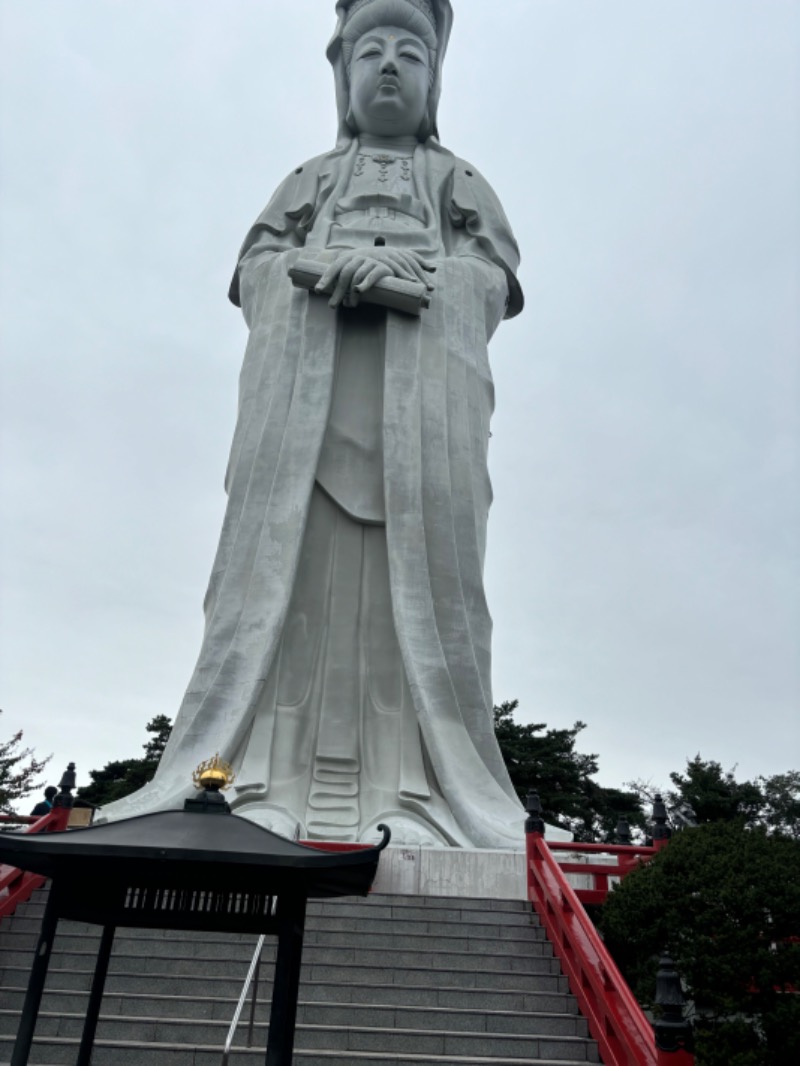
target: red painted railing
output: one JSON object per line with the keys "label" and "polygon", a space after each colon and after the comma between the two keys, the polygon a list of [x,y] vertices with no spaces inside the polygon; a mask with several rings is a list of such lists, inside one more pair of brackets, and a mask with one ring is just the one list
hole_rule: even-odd
{"label": "red painted railing", "polygon": [[[583,874],[590,873],[600,878],[622,874],[619,867],[556,862],[551,849],[575,851],[587,849],[620,852],[627,861],[629,854],[650,850],[627,846],[548,844],[540,832],[527,832],[528,894],[568,979],[571,991],[578,1001],[582,1014],[587,1020],[591,1036],[597,1041],[604,1066],[694,1066],[694,1056],[686,1051],[665,1052],[656,1047],[654,1031],[607,950],[582,904],[578,894],[568,882],[565,871]],[[582,890],[596,896],[603,890],[597,886],[592,890]]]}
{"label": "red painted railing", "polygon": [[[0,918],[12,915],[19,904],[26,902],[35,890],[45,883],[45,877],[7,865],[0,865]],[[16,822],[30,825],[24,832],[33,833],[57,831],[66,829],[70,814],[70,809],[65,807],[54,807],[49,813],[39,818],[24,816],[2,816],[0,820],[7,823]]]}
{"label": "red painted railing", "polygon": [[622,879],[641,862],[650,860],[657,852],[660,846],[643,846],[579,843],[560,841],[547,842],[551,851],[563,851],[572,854],[603,854],[615,856],[618,860],[615,865],[600,863],[568,862],[558,862],[562,872],[590,876],[593,880],[593,888],[574,889],[576,894],[583,904],[601,904],[605,902],[610,888],[609,877]]}
{"label": "red painted railing", "polygon": [[368,849],[374,845],[365,843],[345,842],[301,839],[296,842],[302,845],[324,851],[344,853]]}

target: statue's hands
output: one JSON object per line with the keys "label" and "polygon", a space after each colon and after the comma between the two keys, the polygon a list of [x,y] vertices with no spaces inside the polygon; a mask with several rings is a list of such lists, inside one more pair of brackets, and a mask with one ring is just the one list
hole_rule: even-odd
{"label": "statue's hands", "polygon": [[343,252],[327,268],[316,286],[315,291],[321,294],[330,293],[330,306],[335,308],[342,304],[347,307],[357,307],[360,296],[384,278],[391,277],[420,282],[430,289],[434,288],[428,277],[433,268],[429,266],[415,253],[401,249],[385,247],[371,247]]}

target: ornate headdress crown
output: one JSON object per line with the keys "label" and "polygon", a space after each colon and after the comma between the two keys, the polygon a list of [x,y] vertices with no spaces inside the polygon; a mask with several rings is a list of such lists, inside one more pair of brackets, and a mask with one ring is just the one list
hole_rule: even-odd
{"label": "ornate headdress crown", "polygon": [[[425,15],[435,32],[437,28],[436,17],[432,6],[428,0],[403,0],[403,2],[415,8]],[[359,10],[374,2],[374,0],[356,0],[348,7],[348,20]]]}

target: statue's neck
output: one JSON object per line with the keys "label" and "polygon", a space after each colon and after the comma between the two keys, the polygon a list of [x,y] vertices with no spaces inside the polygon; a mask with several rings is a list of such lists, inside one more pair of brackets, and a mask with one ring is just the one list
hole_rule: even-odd
{"label": "statue's neck", "polygon": [[418,146],[419,142],[415,136],[381,137],[369,134],[359,134],[358,140],[360,148],[382,151],[397,151],[408,150],[413,151]]}

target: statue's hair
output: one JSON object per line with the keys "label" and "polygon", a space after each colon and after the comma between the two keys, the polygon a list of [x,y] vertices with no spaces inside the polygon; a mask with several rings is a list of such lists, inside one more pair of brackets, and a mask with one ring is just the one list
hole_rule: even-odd
{"label": "statue's hair", "polygon": [[436,21],[433,9],[427,0],[356,0],[349,9],[342,39],[342,52],[349,80],[353,52],[357,42],[365,33],[383,26],[396,26],[404,28],[418,36],[425,44],[429,53],[429,67],[432,79],[435,73],[437,48]]}

